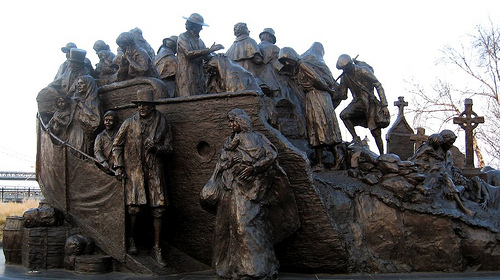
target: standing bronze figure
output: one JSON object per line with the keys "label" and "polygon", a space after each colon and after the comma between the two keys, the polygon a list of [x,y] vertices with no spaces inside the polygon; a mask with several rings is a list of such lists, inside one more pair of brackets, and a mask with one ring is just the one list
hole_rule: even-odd
{"label": "standing bronze figure", "polygon": [[293,233],[298,227],[298,214],[294,198],[289,189],[289,183],[286,174],[277,161],[277,152],[274,146],[264,135],[253,130],[249,116],[241,109],[233,109],[228,113],[229,125],[232,132],[225,142],[218,162],[211,178],[204,187],[201,194],[202,204],[209,205],[215,205],[217,209],[214,239],[213,263],[217,276],[223,279],[271,279],[277,275],[279,263],[275,255],[273,245],[283,237]]}
{"label": "standing bronze figure", "polygon": [[[61,47],[61,51],[66,54],[65,55],[67,60],[60,66],[54,80],[56,80],[62,77],[63,73],[65,73],[66,69],[69,65],[71,56],[71,49],[78,49],[75,43],[70,42],[65,45],[65,46]],[[88,58],[84,58],[84,62],[87,73],[88,74],[94,77],[94,70],[92,66],[91,62]]]}
{"label": "standing bronze figure", "polygon": [[104,115],[104,124],[105,128],[102,132],[97,135],[94,145],[94,157],[98,160],[101,167],[104,171],[108,173],[113,174],[114,168],[114,159],[112,153],[112,147],[116,134],[118,130],[118,116],[116,112],[109,110]]}
{"label": "standing bronze figure", "polygon": [[280,48],[275,45],[276,41],[275,31],[271,28],[265,28],[259,35],[261,42],[257,45],[262,55],[262,64],[257,75],[259,79],[261,79],[263,84],[261,86],[266,94],[275,98],[281,98],[283,93],[281,89],[284,81],[280,76],[279,71],[283,65],[278,61]]}
{"label": "standing bronze figure", "polygon": [[[93,150],[93,145],[96,133],[101,122],[100,100],[98,94],[98,87],[94,78],[89,75],[85,75],[78,78],[76,85],[77,89],[76,90],[71,98],[72,104],[71,118],[67,133],[68,133],[68,143],[79,150],[87,154],[92,154]],[[79,154],[72,150],[72,152],[82,158],[86,158]]]}
{"label": "standing bronze figure", "polygon": [[96,64],[95,73],[95,77],[98,81],[98,85],[104,85],[109,84],[115,81],[116,79],[115,75],[119,67],[115,63],[115,59],[116,55],[111,51],[109,46],[103,40],[98,40],[94,43],[93,47],[100,61]]}
{"label": "standing bronze figure", "polygon": [[128,252],[136,255],[137,249],[134,234],[137,216],[147,204],[154,219],[154,245],[151,253],[153,258],[161,265],[165,266],[160,245],[160,236],[163,216],[167,202],[167,194],[165,188],[164,170],[161,155],[172,152],[172,139],[170,128],[164,115],[156,110],[153,90],[138,90],[138,99],[133,101],[138,107],[138,113],[124,121],[116,135],[113,145],[113,154],[115,161],[117,179],[125,180],[125,188],[126,204],[129,218],[128,230]]}
{"label": "standing bronze figure", "polygon": [[205,81],[203,67],[203,63],[210,60],[211,56],[211,53],[224,48],[222,45],[214,43],[210,48],[206,48],[204,43],[200,38],[199,34],[203,26],[208,26],[204,21],[203,17],[197,13],[193,13],[188,17],[183,17],[187,20],[185,25],[187,31],[179,35],[177,43],[178,59],[178,65],[176,79],[176,91],[178,95],[184,97],[194,95],[205,94],[206,92]]}
{"label": "standing bronze figure", "polygon": [[[361,141],[355,130],[355,126],[361,126],[369,129],[374,138],[380,154],[384,153],[383,143],[381,133],[381,129],[387,127],[390,121],[390,115],[387,107],[388,105],[383,87],[374,74],[370,67],[355,64],[349,55],[343,54],[338,58],[337,65],[337,69],[343,70],[340,86],[340,93],[347,98],[347,89],[351,91],[353,99],[349,105],[340,113],[340,117],[343,121],[347,129],[353,137],[353,141],[359,142]],[[377,99],[374,94],[374,88],[377,90],[380,100]]]}
{"label": "standing bronze figure", "polygon": [[163,42],[159,49],[155,59],[154,63],[159,73],[160,77],[165,83],[167,86],[167,97],[171,98],[177,96],[175,89],[175,79],[177,68],[178,62],[176,54],[177,54],[177,44],[178,36],[171,36],[162,40]]}
{"label": "standing bronze figure", "polygon": [[319,43],[314,43],[308,52],[301,57],[290,47],[285,47],[280,50],[280,56],[279,60],[295,79],[298,85],[301,86],[305,93],[305,110],[306,126],[309,146],[315,150],[316,160],[314,171],[321,171],[325,169],[322,160],[323,148],[329,148],[335,158],[335,168],[339,167],[343,158],[336,146],[342,143],[342,139],[340,130],[334,109],[332,95],[336,98],[337,91],[336,90],[337,85],[323,59],[323,46]]}
{"label": "standing bronze figure", "polygon": [[257,77],[259,71],[257,67],[263,63],[263,58],[260,50],[258,46],[256,41],[249,36],[250,32],[247,27],[246,23],[241,22],[234,25],[234,34],[236,38],[232,45],[229,48],[226,53],[227,56],[236,62],[244,68],[253,74]]}
{"label": "standing bronze figure", "polygon": [[87,66],[86,51],[82,49],[75,48],[71,48],[68,52],[69,54],[67,60],[60,68],[55,80],[49,84],[49,87],[54,89],[61,95],[65,95],[70,97],[76,89],[76,82],[78,78],[82,76],[87,75],[91,76],[91,72]]}

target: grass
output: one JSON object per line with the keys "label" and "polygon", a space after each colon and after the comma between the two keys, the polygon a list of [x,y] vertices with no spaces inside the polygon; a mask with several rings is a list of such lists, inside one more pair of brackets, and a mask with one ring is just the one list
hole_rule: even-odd
{"label": "grass", "polygon": [[21,203],[10,202],[6,203],[0,203],[0,241],[3,240],[3,231],[5,224],[6,218],[9,216],[22,216],[25,211],[32,208],[37,208],[39,203],[39,200],[32,199],[28,199],[26,200],[25,200]]}

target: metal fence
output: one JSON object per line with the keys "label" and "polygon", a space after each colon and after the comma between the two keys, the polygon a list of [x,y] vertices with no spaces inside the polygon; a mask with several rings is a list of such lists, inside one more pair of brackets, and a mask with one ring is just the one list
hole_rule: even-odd
{"label": "metal fence", "polygon": [[0,198],[2,203],[9,202],[15,202],[20,203],[24,200],[32,198],[33,199],[43,199],[43,196],[39,187],[0,187]]}

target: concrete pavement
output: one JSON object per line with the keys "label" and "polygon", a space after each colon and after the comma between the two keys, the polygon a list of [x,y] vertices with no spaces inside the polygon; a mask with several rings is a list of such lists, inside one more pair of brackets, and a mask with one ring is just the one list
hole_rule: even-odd
{"label": "concrete pavement", "polygon": [[[105,274],[91,275],[80,274],[62,269],[31,271],[19,265],[9,265],[5,264],[5,258],[3,253],[0,249],[0,279],[41,279],[45,280],[60,279],[101,280],[154,280],[158,279],[167,280],[202,280],[200,279],[212,280],[216,279],[212,271],[203,271],[194,273],[173,275],[152,276],[148,276],[114,272]],[[296,280],[303,279],[326,280],[330,279],[343,280],[407,280],[427,280],[431,279],[450,280],[462,279],[473,280],[500,280],[500,271],[495,272],[477,272],[455,273],[418,273],[396,274],[362,274],[340,275],[308,274],[299,274],[283,273],[279,275],[279,280]]]}

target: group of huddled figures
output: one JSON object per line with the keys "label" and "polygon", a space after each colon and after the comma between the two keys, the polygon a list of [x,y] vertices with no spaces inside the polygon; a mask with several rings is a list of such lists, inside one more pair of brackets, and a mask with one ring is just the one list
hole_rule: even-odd
{"label": "group of huddled figures", "polygon": [[[362,125],[371,131],[380,153],[384,152],[381,129],[389,125],[389,115],[384,89],[374,74],[373,68],[365,62],[356,60],[345,54],[340,55],[336,67],[343,72],[336,80],[323,58],[325,50],[321,43],[315,41],[308,50],[300,55],[291,47],[278,48],[276,34],[272,28],[266,28],[259,34],[260,44],[251,38],[247,24],[241,22],[234,25],[235,40],[225,53],[213,53],[225,49],[221,44],[214,44],[208,48],[200,38],[200,32],[204,26],[208,26],[201,15],[194,13],[186,18],[186,32],[165,38],[156,53],[138,28],[119,34],[116,40],[118,47],[116,56],[104,41],[98,39],[93,47],[100,61],[94,67],[86,56],[86,52],[70,42],[60,49],[68,58],[60,67],[54,81],[47,87],[60,100],[54,100],[58,111],[71,111],[76,100],[98,101],[98,98],[87,95],[76,98],[78,80],[83,76],[90,76],[98,87],[141,77],[160,79],[166,86],[166,91],[162,93],[164,98],[171,98],[223,92],[255,91],[265,99],[268,122],[288,137],[306,139],[313,152],[314,171],[324,171],[323,150],[331,151],[334,161],[333,169],[339,169],[345,156],[345,150],[335,110],[342,100],[346,100],[348,88],[352,94],[353,100],[339,115],[352,136],[353,143],[361,141],[353,127]],[[64,134],[78,117],[74,113],[66,115],[66,127],[62,118],[53,132]],[[293,132],[285,126],[291,124],[280,120],[283,114],[292,117]],[[86,124],[87,138],[96,133],[97,126]],[[93,106],[94,121],[100,124],[102,112],[97,114],[98,106]],[[82,149],[87,153],[92,153],[87,149]],[[378,97],[373,92],[377,89]],[[278,111],[285,108],[285,113]],[[78,144],[75,148],[83,148]]]}

